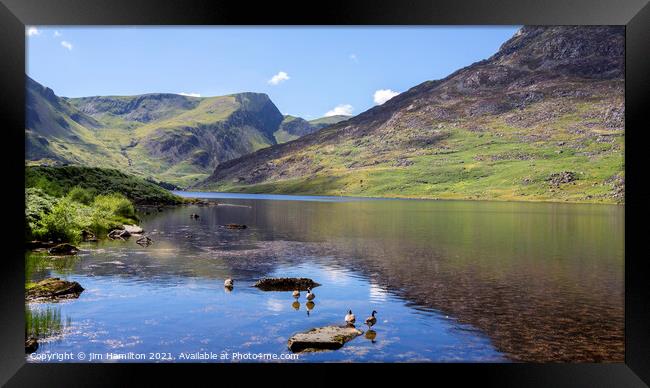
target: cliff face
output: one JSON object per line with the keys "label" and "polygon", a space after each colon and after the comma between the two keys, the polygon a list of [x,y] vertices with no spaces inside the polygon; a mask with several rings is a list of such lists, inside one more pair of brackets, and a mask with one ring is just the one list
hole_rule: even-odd
{"label": "cliff face", "polygon": [[[620,200],[624,116],[624,28],[616,26],[571,26],[541,27],[531,26],[522,28],[491,57],[459,70],[441,80],[425,82],[355,117],[289,143],[275,146],[220,164],[201,187],[253,192],[291,192],[366,195],[445,197],[463,197],[577,200]],[[577,179],[568,186],[549,188],[549,176],[564,169],[575,169]]]}
{"label": "cliff face", "polygon": [[276,144],[274,136],[284,118],[267,95],[258,93],[243,93],[226,96],[201,98],[159,93],[131,96],[100,96],[77,98],[58,97],[53,90],[27,78],[26,160],[44,163],[67,163],[88,166],[111,166],[143,176],[185,185],[206,177],[218,163]]}

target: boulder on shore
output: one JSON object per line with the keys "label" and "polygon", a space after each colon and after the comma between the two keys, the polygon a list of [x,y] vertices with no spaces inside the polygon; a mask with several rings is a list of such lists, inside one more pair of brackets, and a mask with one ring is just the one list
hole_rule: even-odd
{"label": "boulder on shore", "polygon": [[145,231],[140,226],[134,225],[130,225],[124,224],[126,225],[123,225],[124,230],[125,230],[131,234],[131,235],[136,234],[141,234]]}
{"label": "boulder on shore", "polygon": [[34,353],[37,350],[39,345],[36,339],[32,337],[25,340],[25,353],[28,354]]}
{"label": "boulder on shore", "polygon": [[74,298],[78,298],[79,296],[84,290],[78,282],[62,280],[58,278],[49,278],[39,282],[27,289],[26,294],[26,300],[47,299]]}
{"label": "boulder on shore", "polygon": [[56,245],[48,250],[49,253],[55,255],[74,255],[78,253],[79,249],[76,247],[68,243],[64,243]]}
{"label": "boulder on shore", "polygon": [[291,291],[296,290],[305,291],[309,288],[314,288],[320,286],[320,284],[315,282],[311,279],[307,278],[263,278],[256,282],[253,286],[265,291]]}
{"label": "boulder on shore", "polygon": [[86,230],[83,230],[82,233],[82,240],[85,242],[96,242],[98,241],[94,233],[90,231]]}
{"label": "boulder on shore", "polygon": [[113,229],[107,236],[111,239],[121,239],[123,240],[130,237],[132,235],[131,234],[128,230],[124,229]]}
{"label": "boulder on shore", "polygon": [[315,328],[305,332],[296,334],[288,340],[288,347],[293,353],[307,351],[330,350],[335,350],[340,348],[346,343],[364,333],[362,331],[350,326],[326,326],[319,328]]}

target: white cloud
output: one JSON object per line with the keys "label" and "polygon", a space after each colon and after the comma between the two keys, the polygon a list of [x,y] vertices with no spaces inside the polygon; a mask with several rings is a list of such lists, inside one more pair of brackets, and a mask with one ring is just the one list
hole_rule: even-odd
{"label": "white cloud", "polygon": [[354,62],[357,63],[358,63],[358,58],[356,54],[355,53],[351,53],[349,56],[349,59]]}
{"label": "white cloud", "polygon": [[201,97],[201,94],[197,93],[190,93],[183,92],[179,93],[180,95],[192,97]]}
{"label": "white cloud", "polygon": [[62,32],[61,34],[58,30],[56,30],[53,32],[53,36],[55,37],[59,37],[62,36]]}
{"label": "white cloud", "polygon": [[340,104],[331,110],[325,113],[324,116],[326,117],[338,115],[352,115],[353,108],[352,105],[348,104]]}
{"label": "white cloud", "polygon": [[41,32],[35,27],[28,27],[26,31],[26,35],[29,36],[35,36],[40,35]]}
{"label": "white cloud", "polygon": [[65,48],[69,50],[71,50],[73,49],[73,45],[69,42],[65,41],[61,41],[61,45]]}
{"label": "white cloud", "polygon": [[274,85],[278,85],[278,84],[287,80],[290,79],[290,78],[286,72],[282,71],[280,71],[271,78],[268,82],[269,84]]}
{"label": "white cloud", "polygon": [[384,104],[385,102],[398,95],[399,93],[394,91],[390,89],[381,89],[374,92],[373,99],[375,103],[375,104],[380,105]]}

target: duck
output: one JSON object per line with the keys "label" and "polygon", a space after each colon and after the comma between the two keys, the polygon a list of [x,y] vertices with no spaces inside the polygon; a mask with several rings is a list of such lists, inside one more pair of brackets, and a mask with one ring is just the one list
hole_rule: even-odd
{"label": "duck", "polygon": [[300,297],[300,291],[298,290],[294,290],[292,294],[293,297],[297,299]]}
{"label": "duck", "polygon": [[312,293],[311,288],[308,288],[307,291],[308,292],[306,296],[306,299],[310,301],[314,299],[316,294]]}
{"label": "duck", "polygon": [[345,317],[345,322],[350,325],[352,325],[355,323],[356,319],[355,315],[353,314],[351,310],[349,310],[347,315]]}
{"label": "duck", "polygon": [[373,309],[371,316],[367,318],[366,317],[365,323],[369,328],[376,324],[377,320],[377,319],[374,314],[378,313],[374,310]]}
{"label": "duck", "polygon": [[230,278],[229,278],[224,281],[224,286],[228,288],[232,288],[234,285],[234,281]]}

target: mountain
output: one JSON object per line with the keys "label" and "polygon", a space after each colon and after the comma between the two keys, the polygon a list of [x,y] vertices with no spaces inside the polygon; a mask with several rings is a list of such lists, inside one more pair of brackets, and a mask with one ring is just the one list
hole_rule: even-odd
{"label": "mountain", "polygon": [[220,163],[278,143],[275,134],[283,134],[282,141],[292,140],[306,133],[310,133],[321,126],[308,124],[304,130],[290,124],[285,125],[285,119],[267,95],[256,93],[242,93],[225,96],[201,98],[172,94],[157,93],[133,96],[99,96],[76,98],[57,97],[52,90],[27,77],[26,160],[39,163],[70,164],[119,168],[144,177],[184,186],[205,178]]}
{"label": "mountain", "polygon": [[52,90],[41,85],[27,77],[26,88],[26,130],[25,134],[26,146],[26,153],[28,158],[48,162],[65,162],[82,164],[87,163],[92,159],[102,163],[119,163],[119,153],[117,157],[107,150],[104,144],[96,138],[95,132],[103,126],[91,117],[79,111],[67,101],[55,95]]}
{"label": "mountain", "polygon": [[285,144],[275,145],[218,165],[210,177],[196,187],[201,189],[243,192],[349,195],[405,197],[612,202],[623,201],[624,195],[624,28],[619,26],[526,26],[521,29],[491,57],[459,70],[440,80],[424,82],[361,114]]}
{"label": "mountain", "polygon": [[349,119],[351,116],[337,115],[324,117],[317,119],[308,121],[302,118],[289,115],[285,115],[283,120],[278,130],[274,134],[277,143],[279,144],[294,140],[305,135],[312,133],[327,126]]}

